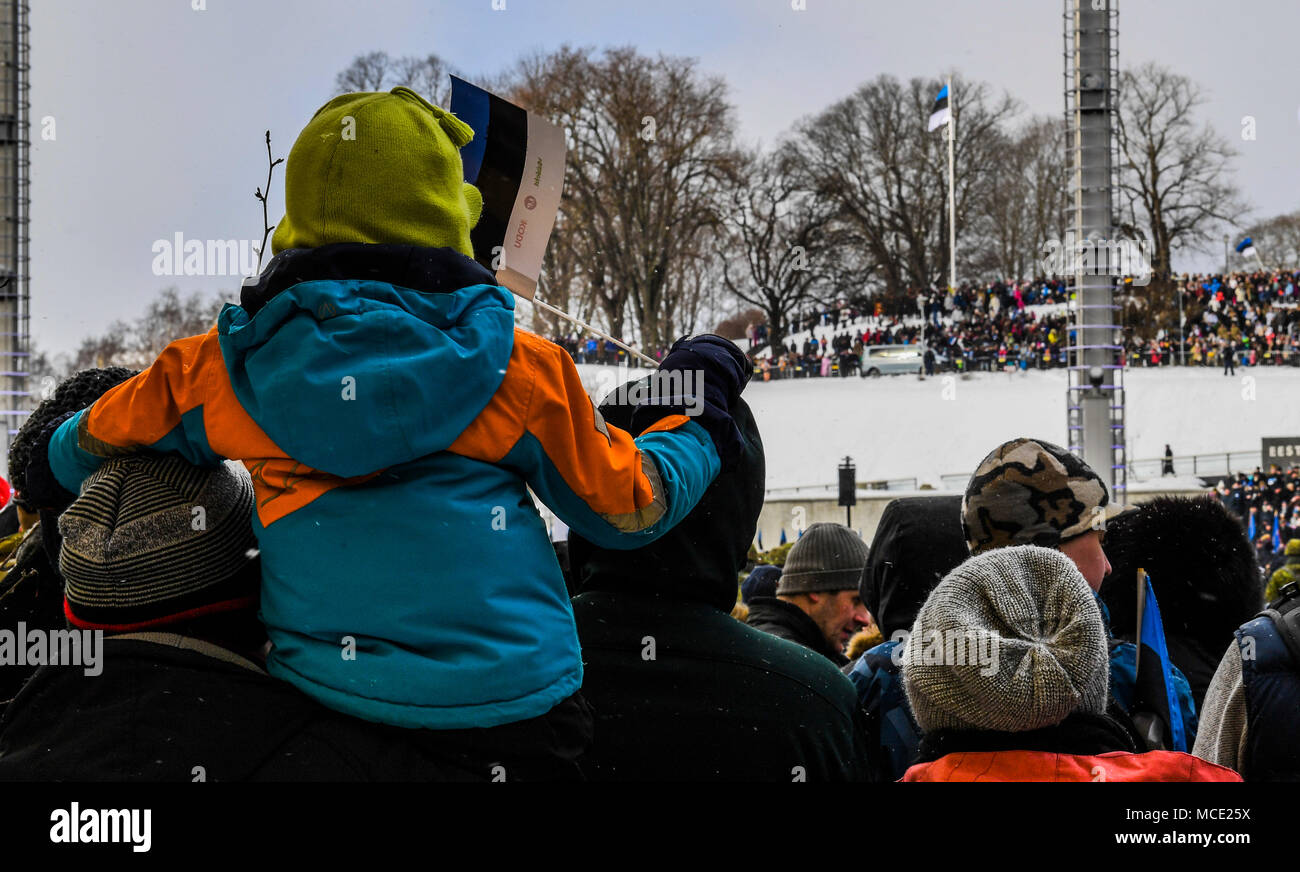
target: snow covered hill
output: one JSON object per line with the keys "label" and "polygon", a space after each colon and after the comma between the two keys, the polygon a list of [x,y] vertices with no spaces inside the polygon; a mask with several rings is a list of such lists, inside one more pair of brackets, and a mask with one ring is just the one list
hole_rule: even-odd
{"label": "snow covered hill", "polygon": [[[847,455],[855,459],[858,481],[913,477],[938,488],[944,475],[967,476],[989,450],[1004,441],[1025,434],[1061,444],[1066,442],[1065,371],[958,376],[806,379],[750,384],[744,394],[758,421],[767,454],[767,487],[777,489],[835,482],[838,460]],[[1163,368],[1126,371],[1129,459],[1159,458],[1168,442],[1176,455],[1254,451],[1254,456],[1237,466],[1256,465],[1262,436],[1300,436],[1300,368],[1239,369],[1233,378],[1211,368]],[[597,401],[618,384],[646,371],[581,365],[584,383]]]}

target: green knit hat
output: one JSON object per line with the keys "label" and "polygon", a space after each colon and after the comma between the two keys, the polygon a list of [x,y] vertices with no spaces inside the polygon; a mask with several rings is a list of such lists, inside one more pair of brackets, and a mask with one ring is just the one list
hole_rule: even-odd
{"label": "green knit hat", "polygon": [[470,231],[477,223],[483,206],[479,190],[464,181],[460,148],[472,140],[474,132],[467,124],[403,86],[388,92],[354,93],[337,96],[319,109],[301,132],[287,159],[285,183],[286,213],[272,236],[272,252],[347,242],[400,244],[451,248],[472,257]]}

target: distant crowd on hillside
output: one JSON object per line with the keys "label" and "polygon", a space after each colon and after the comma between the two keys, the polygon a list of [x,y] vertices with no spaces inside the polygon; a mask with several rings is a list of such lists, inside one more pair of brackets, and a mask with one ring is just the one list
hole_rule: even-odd
{"label": "distant crowd on hillside", "polygon": [[[1066,366],[1066,350],[1073,338],[1065,308],[1031,308],[1069,303],[1069,289],[1059,280],[1000,282],[964,286],[953,294],[941,289],[916,294],[916,316],[882,315],[878,304],[872,312],[843,302],[796,315],[781,350],[770,347],[770,325],[763,323],[750,324],[747,329],[748,348],[765,380],[794,377],[845,376],[870,371],[862,356],[872,346],[921,344],[919,369],[926,371],[988,371],[1042,369]],[[1194,365],[1223,367],[1300,364],[1300,311],[1297,307],[1300,271],[1265,271],[1250,273],[1181,276],[1177,285],[1186,319],[1184,347],[1179,348],[1177,328],[1159,330],[1150,340],[1137,337],[1132,326],[1123,330],[1124,361],[1130,366]]]}

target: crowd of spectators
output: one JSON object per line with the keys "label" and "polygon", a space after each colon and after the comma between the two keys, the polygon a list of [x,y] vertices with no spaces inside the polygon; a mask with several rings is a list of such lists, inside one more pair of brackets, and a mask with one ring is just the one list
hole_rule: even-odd
{"label": "crowd of spectators", "polygon": [[810,334],[800,342],[792,340],[784,344],[784,351],[761,356],[768,325],[749,325],[750,350],[765,378],[843,376],[869,370],[861,363],[865,349],[876,346],[921,344],[925,349],[922,366],[925,370],[988,371],[1007,368],[1040,369],[1064,365],[1064,349],[1068,333],[1068,317],[1064,311],[1038,307],[1065,303],[1067,291],[1058,281],[1000,283],[963,287],[953,294],[938,290],[915,295],[916,315],[885,314],[880,304],[869,314],[845,303],[794,317],[793,328]]}
{"label": "crowd of spectators", "polygon": [[1158,331],[1155,336],[1144,340],[1125,331],[1126,359],[1130,366],[1188,365],[1197,366],[1226,366],[1231,355],[1234,365],[1296,365],[1300,358],[1299,304],[1300,271],[1259,271],[1251,273],[1182,276],[1178,281],[1177,289],[1186,317],[1186,345],[1180,351],[1177,329]]}
{"label": "crowd of spectators", "polygon": [[1261,566],[1268,567],[1281,559],[1287,543],[1300,536],[1300,467],[1292,467],[1284,470],[1273,464],[1267,472],[1258,467],[1252,472],[1234,474],[1219,481],[1214,491],[1219,500],[1246,525],[1248,535],[1255,547]]}
{"label": "crowd of spectators", "polygon": [[[807,336],[782,342],[782,350],[768,349],[769,324],[750,324],[747,329],[748,348],[766,379],[847,375],[867,369],[860,364],[865,347],[921,343],[928,352],[925,370],[981,371],[1040,369],[1066,366],[1066,351],[1073,337],[1066,308],[1071,291],[1059,279],[1028,282],[997,282],[963,286],[953,294],[940,289],[910,294],[916,313],[887,313],[882,303],[854,305],[844,301],[796,314],[788,332]],[[1300,359],[1300,310],[1297,297],[1300,272],[1261,271],[1223,275],[1182,275],[1175,284],[1185,315],[1186,344],[1180,352],[1177,327],[1158,330],[1152,338],[1141,338],[1131,326],[1123,330],[1124,358],[1128,366],[1194,365],[1217,366],[1295,365]],[[1140,304],[1132,294],[1124,294],[1120,303]]]}

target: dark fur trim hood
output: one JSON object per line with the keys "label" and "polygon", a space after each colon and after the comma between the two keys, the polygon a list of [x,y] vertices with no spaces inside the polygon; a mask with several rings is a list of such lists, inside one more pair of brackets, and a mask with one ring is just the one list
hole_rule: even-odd
{"label": "dark fur trim hood", "polygon": [[1212,496],[1193,497],[1159,497],[1109,522],[1103,546],[1113,569],[1099,592],[1110,610],[1112,631],[1119,637],[1133,638],[1136,622],[1136,570],[1142,568],[1149,574],[1155,590],[1167,636],[1177,636],[1195,642],[1219,658],[1232,639],[1233,632],[1262,608],[1262,581],[1252,547],[1240,522]]}

